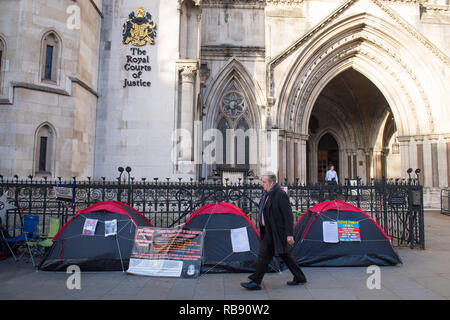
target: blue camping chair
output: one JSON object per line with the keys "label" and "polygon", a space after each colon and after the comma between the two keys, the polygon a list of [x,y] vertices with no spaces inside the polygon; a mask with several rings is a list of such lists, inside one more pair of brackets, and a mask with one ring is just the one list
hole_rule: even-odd
{"label": "blue camping chair", "polygon": [[24,214],[23,219],[23,227],[8,229],[13,230],[22,229],[22,233],[18,236],[10,238],[5,237],[2,231],[0,231],[2,236],[6,242],[9,250],[13,256],[16,261],[20,260],[25,253],[24,251],[21,256],[17,258],[13,251],[13,248],[8,244],[12,242],[13,247],[20,246],[26,246],[27,250],[30,255],[33,265],[36,266],[35,263],[31,248],[27,243],[29,241],[38,238],[37,233],[37,228],[39,220],[39,216],[29,215]]}

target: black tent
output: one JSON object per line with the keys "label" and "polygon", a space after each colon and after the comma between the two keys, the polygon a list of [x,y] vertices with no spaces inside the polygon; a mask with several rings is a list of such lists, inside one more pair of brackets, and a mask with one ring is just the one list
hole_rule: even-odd
{"label": "black tent", "polygon": [[[389,238],[376,222],[366,213],[358,208],[343,201],[335,200],[320,203],[310,208],[297,222],[294,229],[295,244],[292,253],[296,258],[298,263],[303,266],[366,266],[373,265],[384,266],[402,263],[400,259],[392,247]],[[330,225],[336,232],[333,238],[337,240],[331,243],[328,236],[334,232],[323,231]]]}
{"label": "black tent", "polygon": [[[259,248],[260,236],[257,230],[249,219],[241,209],[231,203],[214,203],[203,206],[193,213],[184,225],[182,229],[201,229],[205,231],[205,235],[203,247],[203,256],[201,272],[205,273],[238,272],[254,272]],[[242,227],[246,229],[248,239],[249,251],[237,252],[233,250],[232,237],[233,230],[243,231]],[[280,271],[275,261],[269,266],[269,271]]]}
{"label": "black tent", "polygon": [[127,269],[131,252],[134,243],[135,231],[136,226],[153,226],[140,212],[125,204],[114,201],[107,201],[94,204],[85,209],[80,211],[64,225],[53,239],[53,244],[39,266],[39,270],[54,271],[65,271],[69,265],[78,265],[82,271],[110,271],[119,270],[123,271]]}

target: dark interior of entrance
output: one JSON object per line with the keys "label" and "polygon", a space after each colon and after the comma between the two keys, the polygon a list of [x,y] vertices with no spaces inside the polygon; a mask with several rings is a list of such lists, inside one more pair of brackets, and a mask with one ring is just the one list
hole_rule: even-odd
{"label": "dark interior of entrance", "polygon": [[327,171],[332,164],[335,168],[336,172],[339,173],[339,151],[337,142],[331,134],[327,133],[320,140],[318,147],[318,180],[320,184],[325,183],[325,176]]}
{"label": "dark interior of entrance", "polygon": [[310,117],[308,128],[309,143],[307,147],[307,177],[309,182],[324,184],[326,172],[331,164],[335,166],[340,182],[345,183],[345,178],[354,178],[358,176],[365,182],[386,176],[391,139],[396,131],[395,120],[387,100],[375,84],[362,74],[354,69],[350,68],[341,72],[328,82],[316,99]]}

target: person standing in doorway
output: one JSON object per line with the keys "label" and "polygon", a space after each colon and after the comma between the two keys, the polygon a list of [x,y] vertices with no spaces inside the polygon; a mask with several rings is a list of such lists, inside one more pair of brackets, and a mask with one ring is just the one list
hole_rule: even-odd
{"label": "person standing in doorway", "polygon": [[294,277],[292,281],[288,281],[286,285],[297,285],[306,283],[306,278],[296,261],[290,252],[295,242],[293,235],[293,217],[291,205],[287,194],[279,186],[276,181],[276,175],[273,173],[267,173],[262,176],[261,183],[264,191],[259,208],[259,215],[261,240],[255,272],[248,277],[252,281],[241,283],[241,286],[249,290],[260,290],[263,277],[267,268],[275,255],[279,255],[284,261]]}
{"label": "person standing in doorway", "polygon": [[338,177],[336,172],[335,169],[334,165],[331,165],[329,170],[326,172],[326,176],[325,179],[327,184],[330,185],[337,185],[338,183]]}

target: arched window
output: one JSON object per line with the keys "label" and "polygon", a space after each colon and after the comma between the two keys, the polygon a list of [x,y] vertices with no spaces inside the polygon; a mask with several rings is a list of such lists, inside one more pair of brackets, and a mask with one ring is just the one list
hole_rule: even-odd
{"label": "arched window", "polygon": [[228,122],[225,118],[221,118],[219,122],[217,127],[220,132],[221,132],[222,136],[222,156],[218,155],[216,159],[217,163],[223,165],[227,164],[227,143],[226,139],[227,135],[227,130],[231,128],[230,127]]}
{"label": "arched window", "polygon": [[242,117],[238,122],[236,126],[235,147],[235,163],[237,168],[245,168],[245,169],[249,167],[250,137],[248,134],[249,127],[247,121]]}
{"label": "arched window", "polygon": [[42,59],[41,64],[41,81],[56,83],[58,78],[58,73],[60,57],[61,42],[58,37],[54,32],[50,32],[43,36],[42,42],[41,55]]}
{"label": "arched window", "polygon": [[245,170],[249,170],[250,160],[250,140],[249,129],[250,127],[244,115],[247,113],[246,102],[242,94],[233,83],[232,83],[224,93],[221,100],[221,105],[219,113],[220,120],[217,123],[218,130],[222,133],[223,141],[223,161],[222,165],[218,160],[219,168],[225,169],[232,168]]}
{"label": "arched window", "polygon": [[40,174],[52,174],[54,155],[54,144],[55,136],[54,129],[52,129],[50,125],[44,124],[37,130],[35,140],[35,173]]}

